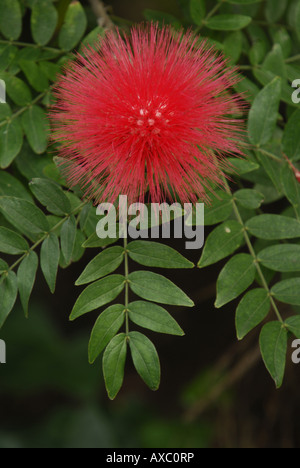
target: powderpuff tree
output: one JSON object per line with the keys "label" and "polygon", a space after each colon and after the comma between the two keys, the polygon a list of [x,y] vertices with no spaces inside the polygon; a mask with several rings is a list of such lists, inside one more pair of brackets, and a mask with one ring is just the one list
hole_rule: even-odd
{"label": "powderpuff tree", "polygon": [[66,172],[70,185],[81,185],[86,196],[99,203],[105,201],[114,202],[118,195],[127,195],[130,202],[144,201],[147,191],[152,202],[161,202],[176,196],[182,202],[208,199],[207,189],[222,184],[222,169],[226,164],[226,155],[241,155],[241,120],[234,117],[242,111],[241,99],[231,89],[240,79],[235,69],[230,68],[223,57],[193,34],[174,31],[169,27],[160,28],[154,24],[135,27],[125,37],[118,32],[110,32],[95,45],[74,56],[55,86],[56,103],[51,112],[54,131],[53,139],[61,143],[59,154],[70,162]]}

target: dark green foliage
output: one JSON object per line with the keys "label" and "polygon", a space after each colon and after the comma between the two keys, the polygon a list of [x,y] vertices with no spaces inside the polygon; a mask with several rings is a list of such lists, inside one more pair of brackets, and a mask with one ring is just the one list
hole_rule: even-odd
{"label": "dark green foliage", "polygon": [[[95,323],[89,346],[89,360],[93,363],[103,351],[103,371],[109,398],[115,398],[123,383],[126,356],[129,351],[138,373],[152,390],[157,390],[160,380],[160,363],[154,344],[142,333],[130,329],[132,324],[152,331],[182,336],[183,331],[171,315],[158,304],[192,307],[194,302],[180,289],[162,274],[150,271],[129,271],[129,259],[147,268],[183,268],[188,275],[198,275],[191,262],[166,244],[143,241],[125,241],[123,245],[115,245],[119,239],[99,239],[95,232],[98,219],[95,208],[75,191],[69,191],[61,174],[53,160],[54,149],[49,141],[50,126],[47,112],[52,99],[51,92],[53,83],[73,50],[91,43],[105,32],[101,27],[89,26],[84,3],[71,1],[65,13],[53,0],[0,0],[0,78],[6,82],[7,104],[0,104],[0,250],[6,259],[0,259],[0,327],[14,308],[18,293],[26,316],[30,310],[29,300],[34,286],[39,265],[51,292],[55,291],[58,269],[67,267],[81,258],[87,248],[95,251],[94,259],[90,261],[76,282],[78,286],[85,285],[73,308],[71,320],[105,306]],[[241,296],[236,312],[237,335],[240,340],[272,314],[261,330],[260,343],[263,360],[278,388],[282,383],[284,374],[288,332],[300,337],[299,317],[290,312],[288,320],[283,320],[279,303],[300,306],[300,186],[295,174],[300,170],[300,106],[292,98],[294,80],[300,79],[300,3],[286,0],[226,0],[222,1],[180,0],[182,16],[149,9],[143,12],[146,20],[172,25],[175,29],[191,27],[227,56],[229,66],[239,65],[244,78],[235,87],[250,105],[246,125],[249,145],[246,158],[230,158],[226,171],[235,184],[224,179],[224,191],[216,187],[210,205],[205,207],[205,225],[213,227],[206,241],[197,266],[202,269],[228,258],[217,280],[216,307],[221,307]],[[32,42],[20,43],[25,26],[30,28]],[[269,204],[279,200],[278,211],[269,212]],[[130,302],[131,293],[142,299]],[[111,305],[118,298],[119,304]]]}

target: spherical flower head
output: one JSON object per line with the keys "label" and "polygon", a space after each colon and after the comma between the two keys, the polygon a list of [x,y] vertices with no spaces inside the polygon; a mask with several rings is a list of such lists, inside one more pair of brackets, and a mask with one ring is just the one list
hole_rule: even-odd
{"label": "spherical flower head", "polygon": [[114,202],[119,195],[127,195],[130,201],[145,201],[145,196],[150,201],[158,203],[171,199],[194,202],[198,199],[207,200],[207,190],[221,183],[227,155],[241,155],[242,121],[233,116],[240,114],[243,106],[239,97],[231,89],[239,80],[236,70],[229,67],[224,58],[193,34],[174,31],[168,27],[159,28],[152,24],[132,28],[130,35],[124,35],[118,31],[109,33],[96,44],[85,49],[81,55],[77,53],[66,67],[55,88],[56,103],[51,110],[54,140],[60,142],[60,155],[68,162],[66,172],[70,184],[80,186],[86,196],[98,203],[105,201]]}

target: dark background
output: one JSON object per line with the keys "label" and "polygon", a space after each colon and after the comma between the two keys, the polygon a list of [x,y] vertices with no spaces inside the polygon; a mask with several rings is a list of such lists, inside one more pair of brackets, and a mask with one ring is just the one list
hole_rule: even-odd
{"label": "dark background", "polygon": [[[31,303],[30,318],[26,321],[18,303],[6,324],[1,337],[7,341],[7,365],[0,365],[0,447],[65,447],[98,448],[144,447],[159,448],[234,447],[300,447],[299,403],[300,367],[292,364],[289,351],[286,376],[282,389],[276,390],[257,352],[258,330],[253,331],[247,339],[239,343],[235,337],[234,313],[237,302],[218,310],[214,309],[215,282],[222,264],[201,271],[196,269],[188,272],[170,270],[166,275],[183,289],[197,304],[193,309],[169,308],[187,334],[183,338],[148,333],[158,349],[162,367],[162,382],[158,392],[152,393],[137,375],[129,358],[126,367],[124,386],[116,400],[112,403],[106,395],[101,370],[101,358],[92,367],[87,362],[87,348],[90,331],[97,317],[97,312],[91,313],[71,324],[67,319],[79,292],[73,284],[94,253],[85,255],[81,262],[59,273],[56,293],[52,297],[40,273]],[[114,15],[137,21],[143,20],[142,11],[146,8],[160,9],[176,15],[178,11],[176,0],[110,0]],[[201,251],[184,251],[184,240],[168,243],[197,264]]]}

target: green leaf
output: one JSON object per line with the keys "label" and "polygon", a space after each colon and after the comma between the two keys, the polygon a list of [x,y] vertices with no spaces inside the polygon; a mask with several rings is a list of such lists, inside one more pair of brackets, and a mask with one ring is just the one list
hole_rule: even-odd
{"label": "green leaf", "polygon": [[46,150],[48,142],[49,124],[45,112],[38,106],[34,105],[24,112],[22,116],[22,123],[25,134],[31,147],[34,152],[38,154],[42,154]]}
{"label": "green leaf", "polygon": [[86,209],[90,209],[89,210],[86,217],[84,217],[84,223],[81,216],[81,220],[80,225],[82,230],[83,230],[87,237],[89,237],[93,235],[97,236],[96,232],[98,221],[99,223],[99,216],[97,216],[96,212],[96,208],[91,206],[87,205]]}
{"label": "green leaf", "polygon": [[[275,79],[279,79],[275,74],[262,68],[254,68],[253,73],[256,79],[264,86],[268,85],[269,84]],[[288,104],[288,105],[292,106],[296,108],[299,106],[293,102],[291,98],[291,87],[289,83],[285,80],[281,80],[281,84],[282,82],[281,100]]]}
{"label": "green leaf", "polygon": [[19,64],[20,61],[37,61],[42,58],[41,57],[42,51],[37,47],[24,46],[18,50],[16,61]]}
{"label": "green leaf", "polygon": [[89,312],[99,308],[111,302],[121,293],[124,288],[125,284],[125,278],[120,275],[111,275],[100,280],[88,286],[80,295],[75,304],[71,314],[70,319],[72,321],[81,316]]}
{"label": "green leaf", "polygon": [[71,262],[73,250],[74,249],[76,234],[76,221],[74,216],[70,216],[64,223],[61,229],[61,251],[67,266],[70,262]]}
{"label": "green leaf", "polygon": [[27,251],[29,248],[28,244],[25,239],[18,234],[4,227],[0,227],[0,252],[12,255],[19,255]]}
{"label": "green leaf", "polygon": [[300,316],[293,316],[286,319],[285,324],[289,331],[293,333],[294,334],[296,338],[300,339]]}
{"label": "green leaf", "polygon": [[[299,41],[300,39],[300,4],[296,2],[294,2],[295,7],[294,14],[294,19],[293,17],[295,31]],[[293,13],[292,7],[291,10]],[[292,6],[293,8],[293,5]]]}
{"label": "green leaf", "polygon": [[124,305],[117,304],[110,307],[101,313],[101,314],[97,320],[91,334],[89,345],[89,362],[92,363],[94,362],[103,350],[116,334],[119,330],[123,324],[125,319],[125,309]]}
{"label": "green leaf", "polygon": [[255,145],[260,146],[267,143],[271,140],[276,127],[277,117],[281,95],[281,78],[275,78],[272,82],[265,87],[256,97],[249,114],[248,127],[248,132],[251,143]]}
{"label": "green leaf", "polygon": [[87,20],[84,9],[80,2],[74,0],[69,6],[65,18],[64,23],[60,31],[58,39],[59,47],[64,50],[68,51],[72,49],[77,45],[84,34],[87,26]]}
{"label": "green leaf", "polygon": [[52,160],[46,155],[42,157],[37,157],[30,147],[27,141],[25,140],[21,151],[15,161],[17,167],[20,172],[26,179],[30,180],[33,178],[42,178],[45,176],[44,171],[45,167],[47,167]]}
{"label": "green leaf", "polygon": [[64,193],[65,195],[68,199],[71,205],[71,210],[72,212],[78,210],[78,211],[84,208],[86,202],[81,200],[76,194],[71,191],[65,191]]}
{"label": "green leaf", "polygon": [[32,36],[35,42],[40,45],[44,46],[49,42],[53,35],[55,31],[58,19],[58,15],[57,10],[53,4],[51,0],[39,0],[34,2],[32,10],[31,19],[31,28]]}
{"label": "green leaf", "polygon": [[26,83],[22,80],[15,76],[8,75],[6,79],[4,77],[6,84],[6,88],[8,96],[10,97],[15,104],[21,107],[26,107],[31,103],[32,99],[32,95],[30,89]]}
{"label": "green leaf", "polygon": [[203,252],[198,264],[199,269],[213,264],[225,258],[237,250],[242,245],[244,238],[242,225],[236,221],[227,221],[213,230],[209,235],[204,246]]}
{"label": "green leaf", "polygon": [[0,196],[13,196],[15,197],[24,199],[28,201],[32,201],[32,198],[20,181],[16,178],[7,172],[5,171],[0,171]]}
{"label": "green leaf", "polygon": [[63,216],[69,214],[71,211],[71,205],[67,197],[64,193],[62,189],[54,182],[50,180],[38,178],[34,178],[29,184],[30,188],[32,192],[42,205],[46,207],[48,211],[58,216]]}
{"label": "green leaf", "polygon": [[105,35],[105,31],[103,27],[98,26],[92,30],[81,42],[80,52],[82,52],[84,51],[84,47],[95,47],[99,40],[99,37],[103,37]]}
{"label": "green leaf", "polygon": [[287,7],[288,0],[267,0],[265,11],[266,18],[269,23],[275,23],[279,20],[280,20],[284,13]]}
{"label": "green leaf", "polygon": [[2,121],[7,120],[12,116],[12,111],[9,105],[10,104],[5,103],[1,103],[0,110],[0,122],[4,122]]}
{"label": "green leaf", "polygon": [[49,88],[49,83],[48,79],[40,67],[40,66],[33,62],[28,60],[20,60],[19,65],[26,77],[29,84],[37,91],[41,93],[45,92]]}
{"label": "green leaf", "polygon": [[239,204],[245,208],[250,209],[257,209],[260,207],[264,200],[264,196],[260,193],[255,190],[251,189],[242,189],[236,192],[235,192],[234,196],[236,200]]}
{"label": "green leaf", "polygon": [[236,324],[237,336],[239,340],[243,339],[247,334],[265,319],[269,312],[271,307],[270,299],[268,293],[265,289],[253,289],[246,294],[241,301],[236,311]]}
{"label": "green leaf", "polygon": [[23,134],[19,119],[15,118],[10,120],[4,125],[0,127],[0,166],[4,169],[10,166],[12,162],[21,150],[23,143]]}
{"label": "green leaf", "polygon": [[140,326],[151,330],[156,332],[170,334],[179,336],[183,336],[184,332],[178,324],[168,312],[164,309],[156,304],[148,302],[142,301],[137,301],[129,304],[128,308],[129,314],[129,318],[136,324]]}
{"label": "green leaf", "polygon": [[83,256],[85,252],[85,250],[82,246],[84,239],[85,241],[85,236],[83,232],[77,229],[76,233],[75,242],[74,248],[72,254],[72,260],[70,260],[74,263],[79,261]]}
{"label": "green leaf", "polygon": [[256,153],[258,161],[260,161],[265,171],[274,185],[277,191],[277,192],[282,193],[282,186],[280,174],[281,168],[281,164],[277,161],[275,161],[268,156],[259,151],[256,152]]}
{"label": "green leaf", "polygon": [[199,26],[202,26],[202,24],[206,14],[206,11],[205,0],[190,0],[190,15],[194,23]]}
{"label": "green leaf", "polygon": [[239,82],[234,85],[234,89],[239,93],[242,94],[243,92],[244,99],[252,104],[253,103],[255,98],[259,92],[260,90],[256,84],[248,78],[244,77],[242,81]]}
{"label": "green leaf", "polygon": [[50,233],[43,243],[41,249],[41,258],[40,260],[41,264],[41,268],[47,283],[51,291],[53,294],[55,290],[57,273],[59,263],[60,253],[59,241],[56,235],[52,233]]}
{"label": "green leaf", "polygon": [[237,173],[237,175],[241,175],[249,173],[259,169],[259,164],[253,161],[234,158],[228,158],[227,162],[231,165],[233,166],[233,170],[230,171],[230,173]]}
{"label": "green leaf", "polygon": [[237,63],[242,53],[243,47],[243,35],[241,31],[237,31],[230,34],[228,34],[224,41],[224,52],[226,56],[230,58],[231,63],[233,64]]}
{"label": "green leaf", "polygon": [[[288,64],[286,65],[287,69],[289,78],[292,83],[295,80],[299,79],[300,73],[300,67],[297,65],[292,64]],[[291,114],[287,114],[290,116],[291,116]]]}
{"label": "green leaf", "polygon": [[293,272],[300,271],[300,245],[294,244],[282,244],[269,247],[261,251],[258,255],[258,260],[266,267],[270,269],[275,271],[286,272]]}
{"label": "green leaf", "polygon": [[14,60],[18,51],[16,47],[9,44],[5,46],[4,45],[3,49],[0,49],[0,72],[2,72],[6,70],[11,64]]}
{"label": "green leaf", "polygon": [[[103,239],[99,238],[97,234],[97,233],[94,232],[83,244],[83,247],[86,248],[97,248],[106,247],[117,242],[119,239],[118,237],[114,239],[109,238]],[[118,233],[118,229],[117,227],[117,231]]]}
{"label": "green leaf", "polygon": [[132,291],[140,297],[149,301],[158,302],[165,304],[192,307],[194,306],[193,301],[180,289],[176,285],[166,278],[160,275],[146,271],[138,271],[130,274],[129,277],[130,287]]}
{"label": "green leaf", "polygon": [[124,250],[121,246],[116,246],[103,251],[97,255],[87,266],[81,275],[78,279],[75,284],[77,285],[81,285],[92,282],[109,274],[113,272],[120,266],[124,259]]}
{"label": "green leaf", "polygon": [[238,254],[230,259],[222,270],[217,281],[217,298],[214,307],[219,308],[232,301],[245,291],[254,281],[256,270],[253,259],[249,254]]}
{"label": "green leaf", "polygon": [[0,198],[0,210],[6,219],[14,226],[19,230],[24,233],[39,234],[43,232],[47,232],[49,228],[46,216],[44,215],[42,211],[33,204],[25,200],[17,198],[4,196]]}
{"label": "green leaf", "polygon": [[300,109],[293,114],[289,119],[284,131],[282,143],[283,151],[288,157],[292,161],[300,161]]}
{"label": "green leaf", "polygon": [[228,4],[229,3],[234,4],[245,5],[257,3],[263,1],[261,0],[226,0]]}
{"label": "green leaf", "polygon": [[249,52],[249,57],[251,65],[255,66],[259,64],[264,60],[266,55],[270,48],[270,42],[268,37],[264,29],[259,26],[255,24],[251,24],[248,29],[248,34],[250,37],[252,44],[252,46]]}
{"label": "green leaf", "polygon": [[[208,226],[217,224],[228,219],[232,212],[233,208],[231,195],[230,195],[222,190],[217,190],[216,192],[210,195],[210,203],[204,206],[204,225]],[[192,212],[185,221],[187,225],[196,225],[195,208],[193,208]]]}
{"label": "green leaf", "polygon": [[3,35],[10,40],[17,40],[21,34],[22,28],[22,15],[20,5],[18,0],[0,0],[0,30]]}
{"label": "green leaf", "polygon": [[255,217],[247,221],[246,226],[250,233],[258,238],[269,240],[291,239],[300,237],[300,222],[294,219],[285,216],[270,214],[264,214]]}
{"label": "green leaf", "polygon": [[17,278],[14,272],[10,271],[4,277],[4,278],[0,284],[0,295],[1,299],[0,304],[0,327],[1,329],[11,311],[13,308],[17,298],[18,291]]}
{"label": "green leaf", "polygon": [[0,274],[1,274],[7,271],[9,268],[7,263],[1,259],[0,260]]}
{"label": "green leaf", "polygon": [[162,26],[166,24],[170,24],[175,28],[180,28],[181,24],[179,20],[173,15],[172,14],[156,10],[148,9],[143,10],[143,15],[147,21],[151,22],[158,22],[160,26]]}
{"label": "green leaf", "polygon": [[281,77],[286,80],[287,78],[287,72],[284,58],[281,46],[279,44],[275,44],[273,47],[272,51],[267,55],[262,65],[262,67],[264,70],[272,72],[275,75]]}
{"label": "green leaf", "polygon": [[228,31],[234,31],[243,29],[251,23],[252,18],[248,16],[239,15],[235,14],[233,15],[220,15],[214,16],[208,19],[205,23],[206,27],[213,30]]}
{"label": "green leaf", "polygon": [[107,347],[104,353],[103,358],[103,373],[106,387],[109,398],[112,400],[115,398],[119,391],[122,386],[124,377],[124,370],[126,358],[127,350],[127,338],[125,334],[121,333],[113,338]]}
{"label": "green leaf", "polygon": [[160,382],[160,364],[158,355],[154,345],[146,336],[138,332],[129,332],[129,343],[131,354],[133,361],[135,367],[138,373],[150,389],[154,391],[158,389]]}
{"label": "green leaf", "polygon": [[232,197],[224,191],[218,191],[212,196],[210,205],[205,205],[204,217],[205,225],[208,226],[217,224],[224,221],[228,219],[232,212],[233,208],[232,201]]}
{"label": "green leaf", "polygon": [[[293,46],[291,37],[287,31],[284,27],[281,27],[277,29],[270,29],[270,33],[272,37],[274,44],[279,44],[281,47],[284,59],[286,59],[290,57],[292,53],[292,46]],[[287,64],[285,64],[286,76],[290,79],[291,79],[288,68]]]}
{"label": "green leaf", "polygon": [[43,61],[39,63],[39,66],[42,71],[47,78],[52,81],[56,81],[58,75],[60,71],[60,67],[58,64],[46,61]]}
{"label": "green leaf", "polygon": [[29,301],[35,281],[38,265],[38,256],[34,251],[30,251],[21,263],[19,267],[17,275],[20,298],[26,317],[28,317],[28,307]]}
{"label": "green leaf", "polygon": [[[50,162],[50,163],[43,168],[43,176],[46,176],[47,179],[51,179],[51,181],[56,183],[57,184],[62,187],[66,186],[66,182],[64,178],[62,176],[59,170],[55,164]],[[67,192],[67,196],[68,198],[71,192]]]}
{"label": "green leaf", "polygon": [[275,382],[277,389],[282,385],[285,369],[287,346],[287,331],[280,322],[268,322],[263,328],[260,335],[260,347],[263,360],[268,371]]}
{"label": "green leaf", "polygon": [[128,253],[130,258],[138,263],[142,265],[151,267],[168,268],[193,268],[194,264],[186,259],[182,255],[172,248],[166,245],[159,243],[147,241],[134,241],[128,244]]}
{"label": "green leaf", "polygon": [[296,305],[300,306],[300,278],[294,278],[290,279],[284,280],[274,285],[271,291],[274,296],[277,300],[287,304]]}

